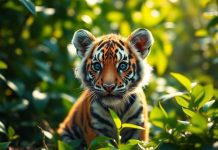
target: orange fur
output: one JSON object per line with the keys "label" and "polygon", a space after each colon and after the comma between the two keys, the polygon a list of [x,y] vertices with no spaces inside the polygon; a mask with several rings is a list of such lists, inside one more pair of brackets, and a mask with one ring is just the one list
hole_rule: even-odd
{"label": "orange fur", "polygon": [[66,127],[71,127],[73,126],[72,121],[72,119],[75,119],[75,123],[79,125],[80,125],[83,130],[84,135],[86,142],[86,143],[90,144],[90,143],[96,136],[96,134],[90,126],[89,126],[91,118],[90,113],[90,101],[91,99],[89,90],[85,90],[76,102],[72,107],[70,111],[64,121],[60,124],[60,128],[58,129],[58,133],[61,135]]}
{"label": "orange fur", "polygon": [[[90,95],[91,95],[89,90],[85,90],[76,102],[72,107],[70,111],[64,121],[61,123],[59,128],[58,131],[59,134],[63,134],[62,133],[66,127],[71,127],[73,126],[72,121],[73,118],[75,118],[75,123],[80,125],[83,130],[84,136],[87,144],[89,145],[94,138],[96,137],[96,133],[95,132],[89,125],[91,123],[90,106],[90,102],[91,98]],[[147,108],[146,98],[145,97],[143,91],[140,91],[138,95],[140,98],[141,102],[143,105],[143,112],[145,120],[144,122],[144,126],[145,130],[141,130],[140,136],[140,140],[148,141],[149,137],[148,121]]]}

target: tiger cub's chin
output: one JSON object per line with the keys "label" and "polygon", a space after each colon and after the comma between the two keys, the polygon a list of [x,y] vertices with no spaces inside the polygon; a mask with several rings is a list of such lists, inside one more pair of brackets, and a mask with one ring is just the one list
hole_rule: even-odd
{"label": "tiger cub's chin", "polygon": [[116,107],[123,103],[124,103],[124,99],[121,98],[121,99],[114,97],[106,97],[100,100],[101,102],[99,103],[101,103],[105,106],[114,108],[112,107]]}

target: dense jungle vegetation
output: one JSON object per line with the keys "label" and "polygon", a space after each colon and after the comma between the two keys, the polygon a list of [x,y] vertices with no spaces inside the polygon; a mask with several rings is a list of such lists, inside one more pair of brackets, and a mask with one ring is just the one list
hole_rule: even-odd
{"label": "dense jungle vegetation", "polygon": [[[82,91],[81,83],[75,78],[74,69],[81,62],[70,42],[75,31],[82,28],[90,31],[96,36],[111,33],[118,33],[125,37],[137,28],[147,28],[153,33],[155,41],[147,61],[153,68],[153,74],[150,83],[144,90],[149,105],[150,143],[135,140],[131,140],[127,143],[121,143],[115,146],[108,144],[106,137],[100,137],[93,141],[90,149],[145,149],[143,148],[172,150],[185,149],[195,149],[212,150],[218,149],[218,0],[51,0],[0,0],[0,149],[43,149],[52,149],[69,150],[78,147],[78,140],[73,144],[64,143],[56,132],[59,124],[63,119]],[[112,115],[118,130],[122,130],[119,120],[112,110]]]}

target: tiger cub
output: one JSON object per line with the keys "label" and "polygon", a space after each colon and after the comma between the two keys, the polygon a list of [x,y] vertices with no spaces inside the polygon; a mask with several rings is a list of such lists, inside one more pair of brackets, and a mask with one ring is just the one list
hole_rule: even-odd
{"label": "tiger cub", "polygon": [[126,39],[118,35],[114,34],[105,35],[101,37],[97,38],[91,33],[85,30],[81,29],[75,32],[72,41],[77,51],[77,54],[81,57],[82,61],[78,71],[78,75],[86,89],[84,91],[72,107],[69,113],[65,119],[60,125],[58,131],[61,135],[64,141],[68,142],[72,140],[79,139],[83,139],[83,145],[89,145],[92,140],[97,136],[107,136],[116,139],[117,137],[116,129],[113,121],[109,113],[109,108],[113,109],[116,112],[123,123],[131,123],[145,128],[145,130],[141,130],[126,128],[121,132],[121,142],[126,142],[130,139],[148,140],[148,130],[146,100],[143,92],[142,87],[148,83],[152,68],[143,60],[148,54],[153,43],[153,37],[150,31],[142,28],[136,30]]}

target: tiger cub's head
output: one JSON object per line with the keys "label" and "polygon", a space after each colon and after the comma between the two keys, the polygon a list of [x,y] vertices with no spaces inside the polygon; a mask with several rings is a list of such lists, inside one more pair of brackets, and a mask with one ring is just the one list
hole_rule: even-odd
{"label": "tiger cub's head", "polygon": [[144,86],[141,83],[147,84],[150,76],[151,68],[143,59],[148,55],[151,46],[153,42],[153,38],[151,32],[146,29],[137,29],[126,39],[120,36],[115,34],[111,34],[107,35],[97,38],[92,34],[85,30],[81,29],[76,31],[73,37],[72,42],[77,50],[77,54],[82,58],[82,62],[79,71],[79,77],[83,81],[84,85],[88,87],[95,95],[100,97],[104,97],[104,99],[120,99],[131,92],[138,87]]}

